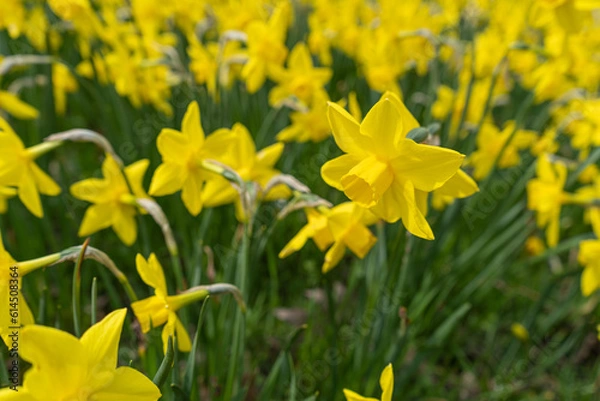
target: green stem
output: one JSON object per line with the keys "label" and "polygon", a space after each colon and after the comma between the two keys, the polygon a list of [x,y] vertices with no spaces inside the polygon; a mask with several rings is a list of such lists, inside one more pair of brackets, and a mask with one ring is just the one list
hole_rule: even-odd
{"label": "green stem", "polygon": [[81,248],[76,264],[73,274],[72,293],[73,291],[72,299],[73,317],[74,325],[74,329],[76,337],[81,337],[81,269],[87,247],[88,247],[90,240],[89,238],[84,241],[84,243]]}

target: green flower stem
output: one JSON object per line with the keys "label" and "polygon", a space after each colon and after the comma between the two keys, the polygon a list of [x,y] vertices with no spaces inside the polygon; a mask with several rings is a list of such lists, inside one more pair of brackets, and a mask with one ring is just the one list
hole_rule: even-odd
{"label": "green flower stem", "polygon": [[72,297],[73,319],[75,335],[80,338],[81,336],[81,268],[87,248],[91,239],[87,238],[81,248],[76,264],[73,274],[72,293]]}

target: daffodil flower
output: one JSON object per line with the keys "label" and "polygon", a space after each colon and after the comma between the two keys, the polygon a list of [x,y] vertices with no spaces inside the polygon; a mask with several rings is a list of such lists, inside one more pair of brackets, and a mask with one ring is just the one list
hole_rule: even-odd
{"label": "daffodil flower", "polygon": [[322,177],[330,185],[344,192],[351,200],[368,209],[387,222],[395,222],[401,219],[407,230],[417,236],[427,239],[434,239],[432,231],[417,203],[414,190],[429,192],[439,188],[451,178],[460,168],[464,155],[452,150],[428,145],[418,144],[406,136],[410,130],[420,126],[397,96],[391,93],[385,93],[379,102],[375,104],[360,125],[347,111],[337,105],[330,102],[328,116],[335,141],[345,154],[324,164],[321,170]]}
{"label": "daffodil flower", "polygon": [[326,92],[316,92],[313,97],[312,102],[307,110],[303,110],[295,111],[290,114],[291,125],[281,130],[276,137],[277,141],[289,142],[293,141],[302,143],[310,141],[315,142],[319,142],[324,140],[330,136],[331,130],[328,122],[327,115],[329,97]]}
{"label": "daffodil flower", "polygon": [[488,176],[494,166],[494,163],[499,156],[498,165],[499,168],[507,168],[519,165],[521,161],[519,151],[527,148],[536,142],[538,138],[537,134],[533,131],[517,129],[515,133],[515,121],[509,121],[505,125],[501,132],[493,123],[484,123],[477,135],[477,149],[469,158],[469,162],[474,168],[474,175],[475,179],[480,180]]}
{"label": "daffodil flower", "polygon": [[326,273],[335,267],[343,257],[347,247],[359,258],[363,259],[378,239],[366,227],[375,223],[379,219],[367,210],[352,202],[346,202],[330,209],[324,208],[316,209],[305,209],[308,222],[288,244],[279,253],[279,258],[284,258],[297,251],[303,247],[310,237],[322,252],[328,248],[322,268],[322,272]]}
{"label": "daffodil flower", "polygon": [[[394,380],[392,364],[388,364],[381,374],[380,379],[380,384],[382,391],[381,401],[391,401],[392,399],[394,384]],[[364,397],[348,389],[344,389],[343,391],[347,401],[379,401],[379,399],[368,397]]]}
{"label": "daffodil flower", "polygon": [[23,386],[17,387],[17,391],[7,388],[0,390],[0,401],[48,401],[71,400],[92,400],[115,401],[123,400],[156,401],[161,397],[161,392],[151,380],[135,369],[125,366],[117,368],[119,340],[127,310],[123,308],[115,311],[87,330],[79,339],[68,333],[51,327],[33,325],[23,328],[19,334],[19,355],[33,366],[24,375]]}
{"label": "daffodil flower", "polygon": [[[245,126],[236,122],[231,131],[231,150],[227,155],[227,165],[238,173],[242,180],[257,182],[263,189],[269,180],[280,173],[274,167],[283,152],[284,144],[278,143],[271,145],[258,152],[251,135]],[[206,183],[202,192],[202,204],[207,207],[212,207],[235,202],[238,219],[244,220],[239,195],[229,181],[221,176],[217,176]],[[265,200],[269,201],[284,198],[290,195],[289,189],[283,185],[277,185],[265,195]]]}
{"label": "daffodil flower", "polygon": [[21,140],[6,121],[0,117],[0,142],[2,146],[0,150],[0,185],[17,187],[19,198],[29,211],[39,218],[43,217],[43,210],[39,194],[54,196],[58,195],[62,190],[53,179],[37,166],[35,161],[38,157],[59,146],[61,142],[46,142],[26,149]]}
{"label": "daffodil flower", "polygon": [[202,161],[209,159],[222,161],[222,155],[226,154],[231,144],[231,131],[224,129],[219,130],[206,138],[200,123],[200,112],[198,104],[194,101],[188,107],[183,119],[181,132],[168,128],[162,130],[157,139],[157,146],[162,158],[162,164],[158,166],[151,181],[149,193],[153,196],[163,196],[182,190],[181,197],[185,206],[191,214],[195,216],[199,214],[203,206],[202,199],[202,190],[205,180],[216,176],[202,167]]}
{"label": "daffodil flower", "polygon": [[216,284],[209,286],[194,287],[177,295],[172,296],[168,295],[163,269],[155,254],[151,254],[147,261],[142,255],[138,254],[136,258],[137,271],[144,282],[154,289],[154,296],[134,302],[131,306],[145,334],[153,328],[165,325],[162,332],[162,339],[164,351],[166,354],[169,337],[176,337],[179,351],[186,352],[191,351],[191,342],[187,331],[177,316],[176,312],[188,304],[202,300],[209,295],[225,292],[231,292],[244,310],[242,298],[236,287],[228,284]]}
{"label": "daffodil flower", "polygon": [[91,178],[76,183],[71,186],[71,194],[76,198],[93,203],[86,211],[79,230],[79,236],[87,236],[111,226],[122,242],[129,246],[133,244],[137,237],[137,224],[135,218],[138,209],[135,198],[149,198],[142,186],[143,178],[149,164],[148,160],[144,159],[134,163],[124,169],[125,176],[112,156],[107,154],[102,166],[103,179]]}
{"label": "daffodil flower", "polygon": [[537,211],[537,225],[541,228],[546,228],[546,236],[547,242],[550,247],[558,245],[560,225],[560,214],[562,205],[572,200],[572,195],[563,191],[567,176],[567,169],[565,165],[560,163],[551,163],[547,155],[543,155],[538,158],[536,168],[537,178],[530,180],[527,185],[528,209]]}
{"label": "daffodil flower", "polygon": [[294,96],[306,105],[310,104],[315,93],[324,91],[323,87],[331,78],[332,74],[332,70],[328,68],[315,68],[309,51],[305,43],[299,42],[292,50],[289,56],[287,70],[280,67],[273,67],[271,74],[271,79],[279,84],[271,90],[269,94],[269,102],[273,107],[289,96]]}

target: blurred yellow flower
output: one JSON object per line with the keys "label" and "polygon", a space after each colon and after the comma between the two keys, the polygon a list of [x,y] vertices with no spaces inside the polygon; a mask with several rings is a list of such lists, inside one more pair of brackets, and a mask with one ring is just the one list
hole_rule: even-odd
{"label": "blurred yellow flower", "polygon": [[160,391],[153,382],[141,373],[130,367],[117,367],[118,357],[118,347],[123,324],[127,311],[125,307],[111,313],[88,330],[79,339],[68,333],[51,327],[32,325],[23,328],[19,337],[19,355],[33,366],[25,375],[23,386],[17,387],[17,391],[7,388],[0,390],[0,400],[47,401],[72,400],[96,400],[115,401],[119,400],[156,401],[162,396]]}
{"label": "blurred yellow flower", "polygon": [[428,145],[418,144],[406,137],[409,131],[420,126],[397,96],[388,92],[371,108],[361,125],[348,113],[338,105],[330,103],[328,115],[335,141],[345,154],[324,164],[321,170],[322,177],[330,185],[342,191],[353,201],[366,208],[370,209],[374,214],[388,222],[395,222],[401,219],[407,230],[417,236],[427,239],[434,239],[433,233],[423,214],[419,209],[415,197],[415,190],[430,192],[439,188],[457,172],[465,156],[453,150]]}
{"label": "blurred yellow flower", "polygon": [[292,50],[288,58],[287,69],[278,66],[274,66],[271,71],[271,79],[278,84],[269,92],[269,105],[276,106],[283,100],[293,95],[304,104],[308,105],[312,103],[313,96],[318,92],[324,92],[323,86],[331,79],[332,74],[332,70],[328,68],[314,68],[311,57],[307,46],[300,41]]}
{"label": "blurred yellow flower", "polygon": [[326,92],[317,92],[313,98],[309,109],[304,110],[295,111],[290,114],[291,124],[279,132],[276,137],[277,141],[290,142],[292,141],[301,143],[310,141],[315,142],[319,142],[329,137],[331,130],[327,117],[328,104],[329,98]]}
{"label": "blurred yellow flower", "polygon": [[501,152],[503,153],[497,162],[499,168],[504,168],[513,167],[519,165],[521,161],[518,151],[528,148],[537,141],[537,134],[532,131],[516,129],[514,121],[509,121],[505,125],[501,132],[493,123],[484,123],[477,135],[477,150],[471,154],[468,161],[474,168],[474,179],[481,180],[488,176]]}
{"label": "blurred yellow flower", "polygon": [[584,296],[588,296],[600,288],[600,239],[596,239],[592,240],[586,240],[581,242],[579,250],[578,260],[580,264],[584,266],[584,270],[581,279],[581,291]]}
{"label": "blurred yellow flower", "polygon": [[37,109],[21,100],[15,95],[9,92],[0,90],[0,111],[2,110],[15,117],[21,119],[35,119],[38,117],[39,113]]}
{"label": "blurred yellow flower", "polygon": [[136,216],[138,208],[136,202],[136,198],[149,198],[142,187],[142,181],[149,164],[149,160],[145,159],[136,162],[127,167],[123,171],[111,155],[107,154],[102,166],[103,179],[91,178],[73,184],[70,189],[72,196],[93,203],[86,211],[81,224],[78,235],[82,237],[90,235],[111,226],[122,242],[130,247],[137,239],[137,229]]}
{"label": "blurred yellow flower", "polygon": [[[380,386],[382,390],[381,401],[391,401],[393,393],[394,385],[394,381],[393,368],[391,363],[384,368],[381,374],[380,379]],[[343,391],[347,401],[379,401],[378,399],[369,397],[364,397],[348,389],[344,389]]]}
{"label": "blurred yellow flower", "polygon": [[55,107],[57,115],[62,116],[65,114],[67,101],[66,97],[68,93],[75,93],[78,89],[78,85],[76,80],[70,71],[68,67],[61,63],[53,63],[52,68],[52,78],[53,92],[55,104]]}
{"label": "blurred yellow flower", "polygon": [[158,166],[152,178],[149,193],[153,196],[163,196],[182,190],[181,198],[188,211],[195,216],[199,214],[203,206],[202,191],[205,181],[216,176],[202,167],[203,161],[209,159],[221,161],[231,145],[231,131],[226,129],[218,130],[206,138],[200,122],[200,112],[198,104],[195,100],[188,107],[183,119],[181,131],[165,127],[159,134],[157,140],[157,146],[162,158],[162,164]]}
{"label": "blurred yellow flower", "polygon": [[527,185],[528,208],[537,212],[537,225],[541,228],[546,228],[546,239],[549,246],[552,247],[558,245],[560,225],[560,213],[562,205],[568,202],[572,199],[572,195],[568,194],[563,191],[567,176],[567,171],[566,166],[560,163],[551,163],[547,155],[543,155],[538,158],[536,168],[537,178],[530,180]]}
{"label": "blurred yellow flower", "polygon": [[2,146],[0,150],[0,185],[16,187],[20,199],[30,212],[39,218],[43,217],[42,205],[39,194],[54,196],[60,194],[61,190],[57,183],[48,175],[38,167],[35,161],[38,157],[59,146],[61,142],[45,142],[26,149],[21,140],[6,121],[0,117],[0,142]]}
{"label": "blurred yellow flower", "polygon": [[327,252],[322,267],[322,272],[326,273],[335,267],[340,261],[348,248],[361,259],[365,257],[377,240],[367,227],[375,223],[378,219],[372,213],[352,202],[346,202],[329,209],[325,208],[305,210],[308,222],[289,242],[279,253],[279,258],[284,258],[299,250],[304,246],[308,239],[312,238],[319,249],[323,251],[332,245]]}

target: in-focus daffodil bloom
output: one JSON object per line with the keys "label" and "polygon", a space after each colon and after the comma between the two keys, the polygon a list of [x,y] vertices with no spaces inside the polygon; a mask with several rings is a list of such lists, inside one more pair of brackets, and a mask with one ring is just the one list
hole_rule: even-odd
{"label": "in-focus daffodil bloom", "polygon": [[328,116],[336,143],[346,154],[324,164],[321,170],[322,177],[330,185],[344,192],[351,200],[368,209],[387,222],[395,222],[401,219],[407,230],[417,236],[427,239],[434,239],[433,233],[423,214],[419,209],[415,197],[415,190],[430,192],[439,188],[456,174],[465,156],[453,150],[428,145],[418,144],[406,137],[409,131],[420,126],[397,96],[388,92],[372,108],[360,125],[347,111],[330,102]]}
{"label": "in-focus daffodil bloom", "polygon": [[[274,167],[283,152],[284,144],[278,143],[271,145],[258,152],[251,135],[245,126],[240,123],[236,123],[231,130],[231,147],[226,157],[227,166],[235,170],[244,181],[252,181],[258,183],[263,189],[269,180],[280,173]],[[221,176],[216,176],[205,184],[202,193],[202,204],[208,208],[235,202],[237,215],[240,220],[244,220],[244,213],[242,209],[238,191],[234,188],[228,180]],[[263,200],[270,201],[290,196],[290,190],[285,185],[278,185],[268,192]]]}
{"label": "in-focus daffodil bloom", "polygon": [[135,242],[137,237],[137,229],[136,216],[138,208],[136,204],[136,198],[149,198],[142,186],[143,178],[150,162],[145,158],[124,168],[125,176],[113,157],[107,154],[102,166],[103,179],[91,178],[73,184],[70,190],[73,197],[93,203],[86,211],[79,230],[79,236],[84,237],[109,227],[113,229],[122,242],[129,246]]}
{"label": "in-focus daffodil bloom", "polygon": [[38,110],[32,106],[21,100],[15,95],[9,92],[0,90],[0,111],[5,111],[9,114],[17,118],[22,119],[36,119],[39,114]]}
{"label": "in-focus daffodil bloom", "polygon": [[89,401],[93,400],[112,401],[128,400],[145,401],[157,401],[161,396],[161,392],[151,380],[133,368],[125,366],[117,368],[118,356],[118,347],[123,324],[127,310],[123,308],[115,311],[87,330],[79,339],[68,333],[51,327],[32,325],[23,328],[19,335],[19,355],[33,366],[24,375],[23,386],[17,387],[17,391],[7,388],[0,390],[0,401],[55,401],[74,400]]}
{"label": "in-focus daffodil bloom", "polygon": [[287,2],[283,2],[275,8],[268,22],[258,21],[252,21],[248,26],[246,31],[247,35],[248,60],[244,66],[241,74],[246,84],[246,88],[249,93],[256,93],[263,85],[272,68],[283,65],[287,55],[288,51],[284,43],[288,25],[290,11]]}
{"label": "in-focus daffodil bloom", "polygon": [[519,151],[527,148],[537,141],[537,134],[532,131],[518,129],[515,133],[515,123],[512,121],[508,121],[501,132],[493,123],[484,123],[477,135],[477,150],[469,157],[469,162],[474,168],[474,178],[480,180],[488,176],[492,169],[497,158],[502,154],[498,162],[498,168],[507,168],[517,166],[521,161]]}
{"label": "in-focus daffodil bloom", "polygon": [[8,207],[7,200],[17,195],[17,190],[14,188],[9,187],[5,186],[0,186],[0,214],[2,214],[6,213]]}
{"label": "in-focus daffodil bloom", "polygon": [[144,282],[154,289],[154,296],[132,303],[132,308],[141,326],[143,332],[148,333],[150,329],[165,325],[162,332],[163,350],[166,354],[169,337],[176,337],[178,349],[183,352],[191,351],[191,342],[187,331],[176,314],[177,310],[191,303],[204,299],[209,293],[206,289],[193,290],[169,297],[163,269],[155,254],[151,254],[147,261],[142,255],[138,254],[136,258],[136,265],[138,273]]}
{"label": "in-focus daffodil bloom", "polygon": [[292,50],[289,56],[287,70],[277,66],[272,68],[271,77],[278,85],[271,90],[269,94],[269,101],[270,105],[275,106],[289,96],[294,96],[300,100],[303,104],[308,105],[312,103],[312,99],[315,94],[320,91],[324,91],[323,87],[330,79],[332,75],[332,70],[328,68],[314,68],[310,53],[305,43],[299,42]]}
{"label": "in-focus daffodil bloom", "polygon": [[43,217],[43,210],[39,194],[54,196],[60,194],[61,190],[57,183],[41,169],[37,165],[35,161],[38,157],[59,146],[61,142],[46,142],[26,149],[21,140],[6,121],[0,117],[0,171],[0,185],[17,187],[19,198],[31,213],[38,217]]}
{"label": "in-focus daffodil bloom", "polygon": [[557,245],[559,240],[560,222],[560,214],[562,205],[571,201],[573,197],[571,194],[565,193],[563,189],[567,178],[567,170],[566,166],[560,163],[551,163],[547,155],[543,155],[538,158],[536,168],[537,178],[530,180],[527,185],[528,208],[537,212],[537,225],[541,228],[546,228],[546,239],[549,246],[553,247]]}
{"label": "in-focus daffodil bloom", "polygon": [[195,216],[199,214],[202,208],[202,189],[206,180],[216,176],[202,167],[202,161],[209,159],[222,161],[223,154],[227,154],[231,144],[231,131],[224,129],[218,130],[206,138],[200,122],[200,112],[198,104],[194,101],[188,107],[183,119],[181,132],[168,128],[162,130],[157,139],[157,146],[162,158],[162,163],[154,173],[151,183],[149,193],[153,196],[163,196],[182,190],[181,197],[185,206],[191,214]]}
{"label": "in-focus daffodil bloom", "polygon": [[322,252],[332,245],[327,252],[322,267],[322,272],[326,273],[337,265],[344,255],[347,247],[359,258],[363,259],[378,239],[366,227],[375,223],[379,219],[367,210],[352,202],[346,202],[330,209],[324,208],[316,209],[305,209],[308,222],[288,244],[279,253],[279,258],[284,258],[297,251],[303,247],[308,239],[312,239]]}
{"label": "in-focus daffodil bloom", "polygon": [[[380,379],[380,386],[382,390],[381,401],[391,401],[392,399],[394,384],[393,368],[391,363],[386,366],[381,374]],[[378,399],[369,397],[364,397],[348,389],[344,389],[343,391],[347,401],[379,401]]]}

